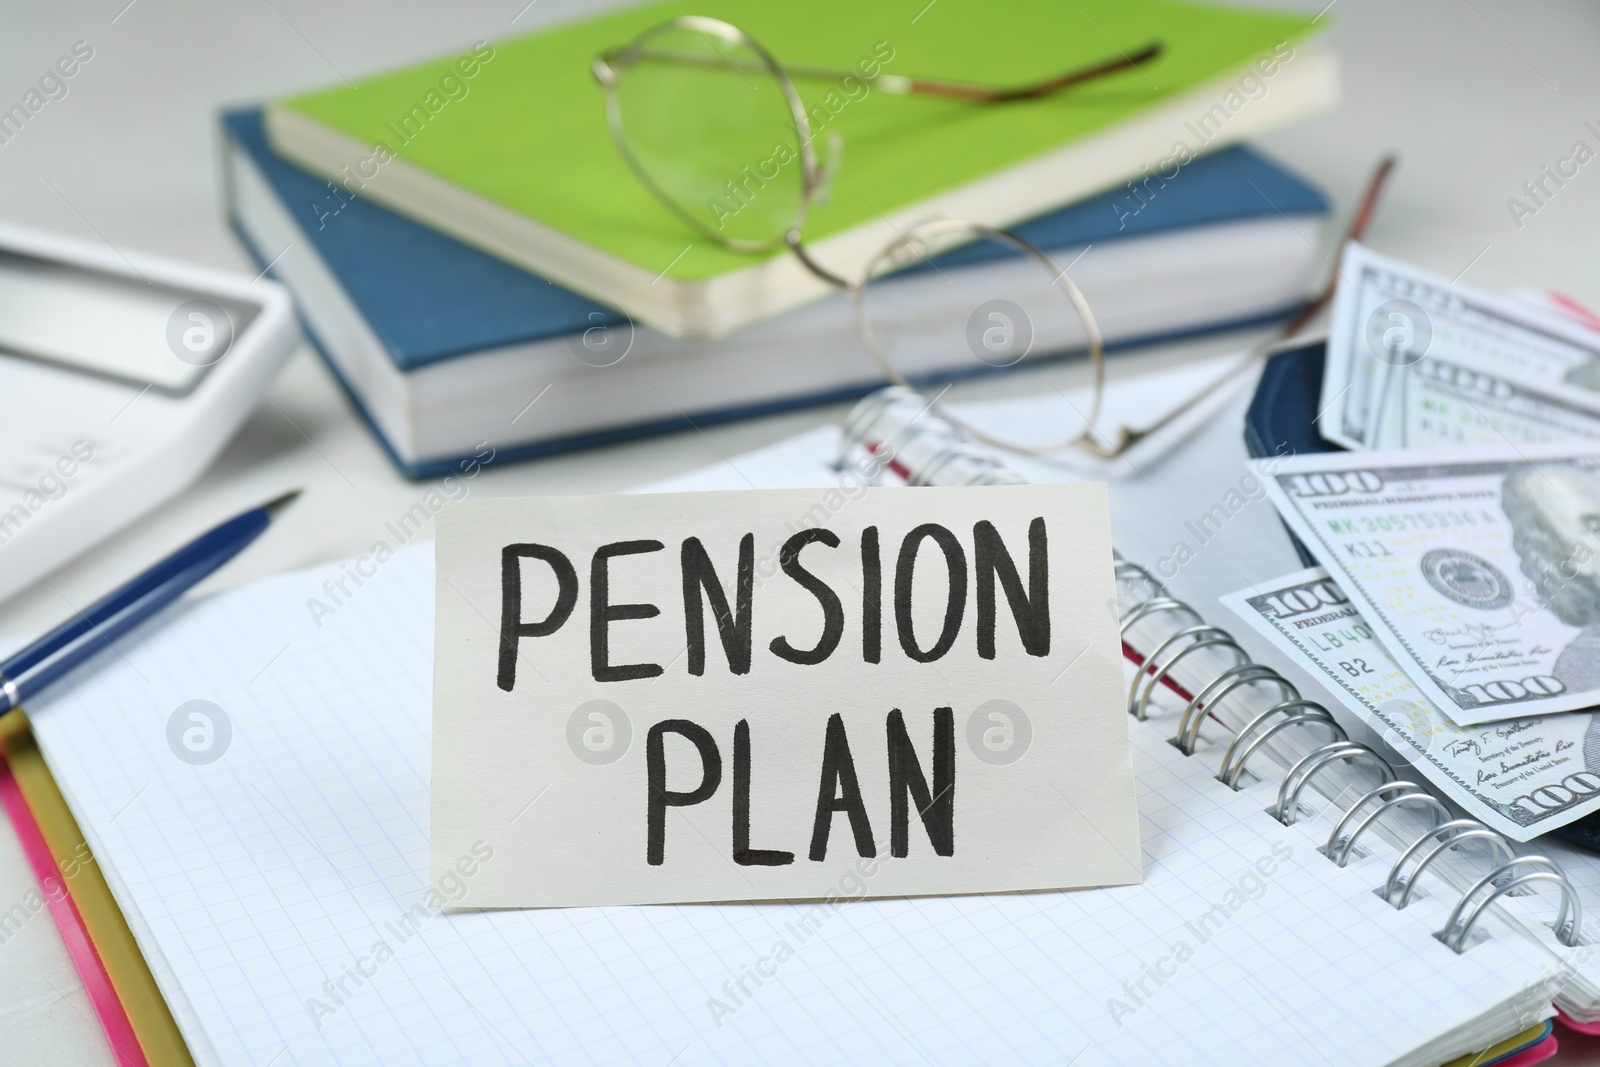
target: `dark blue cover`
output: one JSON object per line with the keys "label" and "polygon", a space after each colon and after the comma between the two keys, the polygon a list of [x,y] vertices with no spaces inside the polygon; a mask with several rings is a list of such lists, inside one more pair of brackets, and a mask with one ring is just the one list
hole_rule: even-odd
{"label": "dark blue cover", "polygon": [[[408,371],[443,360],[573,332],[598,323],[622,321],[619,314],[497,258],[343,190],[278,159],[267,145],[259,108],[226,113],[225,129],[252,159],[401,370]],[[1165,183],[1159,177],[1066,207],[1016,227],[1018,233],[1044,249],[1059,249],[1186,227],[1254,217],[1327,212],[1324,194],[1297,176],[1249,149],[1237,146],[1191,162]],[[940,265],[973,262],[1000,252],[986,244],[958,249],[936,260]]]}
{"label": "dark blue cover", "polygon": [[1246,416],[1245,437],[1247,448],[1253,458],[1262,458],[1276,454],[1305,454],[1342,450],[1341,446],[1322,438],[1316,426],[1325,360],[1325,342],[1319,341],[1297,348],[1278,352],[1267,360]]}
{"label": "dark blue cover", "polygon": [[[1317,342],[1303,347],[1276,353],[1267,360],[1246,416],[1244,434],[1247,451],[1254,458],[1282,455],[1301,455],[1343,450],[1341,446],[1322,438],[1316,427],[1326,351],[1325,342]],[[1284,528],[1302,564],[1308,568],[1321,565],[1285,522]]]}

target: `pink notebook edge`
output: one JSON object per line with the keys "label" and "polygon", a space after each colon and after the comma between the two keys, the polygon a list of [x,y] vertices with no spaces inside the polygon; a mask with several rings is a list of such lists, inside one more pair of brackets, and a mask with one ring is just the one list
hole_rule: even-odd
{"label": "pink notebook edge", "polygon": [[55,861],[8,763],[0,756],[0,801],[19,840],[54,922],[93,1007],[114,1057],[122,1067],[149,1067],[125,1010],[66,885],[58,874]]}

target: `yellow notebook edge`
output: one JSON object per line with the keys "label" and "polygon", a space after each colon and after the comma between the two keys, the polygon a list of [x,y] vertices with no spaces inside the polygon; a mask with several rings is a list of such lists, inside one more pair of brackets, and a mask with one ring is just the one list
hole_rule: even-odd
{"label": "yellow notebook edge", "polygon": [[1475,1054],[1467,1054],[1446,1063],[1443,1067],[1481,1067],[1481,1065],[1490,1064],[1514,1052],[1524,1051],[1544,1040],[1547,1028],[1547,1020],[1538,1023]]}
{"label": "yellow notebook edge", "polygon": [[63,872],[72,871],[64,880],[145,1055],[152,1067],[193,1067],[194,1062],[169,1009],[123,915],[81,831],[41,754],[23,711],[0,716],[0,747],[54,859]]}

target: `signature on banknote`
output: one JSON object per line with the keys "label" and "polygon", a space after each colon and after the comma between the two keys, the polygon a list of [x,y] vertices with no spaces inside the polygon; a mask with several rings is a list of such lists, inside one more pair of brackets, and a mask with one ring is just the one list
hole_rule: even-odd
{"label": "signature on banknote", "polygon": [[1513,622],[1500,625],[1478,623],[1465,625],[1453,628],[1435,628],[1423,631],[1422,637],[1433,642],[1453,649],[1460,648],[1482,647],[1500,639],[1500,630],[1514,629],[1517,624]]}

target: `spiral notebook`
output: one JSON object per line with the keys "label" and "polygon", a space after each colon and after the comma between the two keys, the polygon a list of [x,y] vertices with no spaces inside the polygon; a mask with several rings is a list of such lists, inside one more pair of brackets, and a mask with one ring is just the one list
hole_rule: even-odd
{"label": "spiral notebook", "polygon": [[[432,602],[431,550],[400,551],[329,618],[306,610],[337,566],[283,576],[191,603],[31,709],[36,734],[199,1064],[643,1062],[958,1062],[1427,1064],[1488,1046],[1546,1016],[1562,972],[1555,938],[1495,907],[1470,928],[1459,951],[1437,939],[1459,894],[1436,862],[1404,911],[1374,892],[1395,858],[1392,827],[1360,836],[1343,868],[1319,851],[1348,791],[1368,787],[1330,767],[1292,801],[1287,824],[1272,817],[1290,729],[1259,747],[1233,791],[1216,780],[1226,732],[1202,715],[1193,756],[1168,743],[1189,694],[1209,684],[1199,653],[1175,664],[1129,724],[1140,796],[1143,884],[1102,890],[942,898],[461,913],[445,910],[452,886],[426,884]],[[671,486],[814,485],[824,510],[849,497],[830,461],[840,434],[826,429]],[[197,698],[223,708],[233,736],[221,759],[198,767],[174,757],[165,732],[174,708]],[[1163,663],[1159,623],[1179,620],[1144,573],[1122,566],[1130,639]],[[948,454],[926,433],[927,452],[906,473],[974,462],[975,449]],[[1505,901],[1548,919],[1548,894]],[[1137,694],[1155,677],[1129,668]],[[978,459],[982,477],[1009,476]]]}

